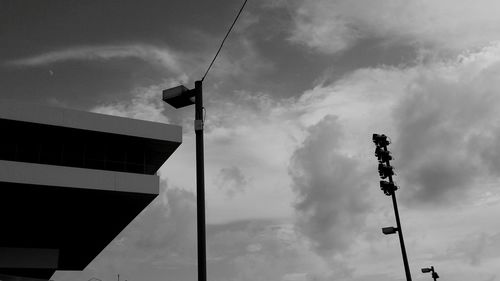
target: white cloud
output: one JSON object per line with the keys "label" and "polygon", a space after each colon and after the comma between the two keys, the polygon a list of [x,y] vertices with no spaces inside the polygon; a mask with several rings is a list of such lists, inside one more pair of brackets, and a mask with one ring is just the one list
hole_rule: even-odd
{"label": "white cloud", "polygon": [[165,88],[157,86],[151,86],[151,87],[136,89],[140,94],[135,94],[132,100],[96,106],[91,111],[98,113],[131,118],[150,121],[154,121],[164,123],[168,123],[168,119],[164,114],[164,103],[160,97],[160,92]]}
{"label": "white cloud", "polygon": [[183,71],[181,67],[180,55],[165,47],[162,48],[154,46],[141,44],[135,44],[131,45],[115,45],[93,46],[80,46],[53,51],[37,55],[8,62],[9,65],[24,66],[37,66],[63,62],[73,60],[100,60],[104,61],[113,59],[134,58],[139,58],[149,63],[163,67],[177,74],[182,74]]}
{"label": "white cloud", "polygon": [[383,67],[360,69],[329,85],[321,85],[305,93],[294,106],[296,110],[302,113],[299,117],[303,124],[314,125],[326,115],[337,115],[347,140],[340,149],[350,155],[355,155],[374,163],[370,168],[376,170],[370,138],[372,133],[384,133],[390,136],[393,141],[391,148],[395,155],[396,177],[407,191],[403,197],[415,203],[445,204],[470,197],[464,195],[479,183],[486,183],[497,178],[500,168],[496,150],[500,134],[498,123],[500,117],[496,109],[500,103],[499,84],[496,78],[500,69],[500,44],[494,44],[474,52],[465,53],[454,60],[438,61],[405,68]]}
{"label": "white cloud", "polygon": [[495,160],[498,127],[500,116],[496,109],[500,103],[499,84],[496,78],[500,70],[500,45],[496,44],[470,55],[466,55],[455,61],[435,64],[419,69],[394,112],[398,136],[395,142],[396,162],[405,181],[414,187],[411,196],[413,202],[431,202],[435,204],[442,204],[468,198],[464,193],[477,185],[477,181],[487,181],[489,176],[497,177],[498,167]]}
{"label": "white cloud", "polygon": [[334,53],[347,49],[362,38],[382,38],[390,42],[396,41],[405,44],[416,44],[421,47],[442,50],[460,50],[482,46],[492,40],[498,39],[500,32],[497,27],[500,23],[500,4],[494,0],[467,0],[463,1],[443,0],[439,1],[425,0],[400,1],[386,0],[373,1],[351,0],[332,1],[328,0],[305,0],[296,2],[294,22],[290,40],[299,43],[304,44],[312,48],[325,53]]}

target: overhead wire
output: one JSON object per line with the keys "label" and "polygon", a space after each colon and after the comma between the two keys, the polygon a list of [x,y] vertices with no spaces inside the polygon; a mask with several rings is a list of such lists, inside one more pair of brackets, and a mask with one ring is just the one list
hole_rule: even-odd
{"label": "overhead wire", "polygon": [[203,82],[219,54],[226,40],[233,28],[243,10],[248,0],[244,0],[244,1],[237,15],[231,25],[225,36],[222,41],[214,57],[206,71],[201,80]]}

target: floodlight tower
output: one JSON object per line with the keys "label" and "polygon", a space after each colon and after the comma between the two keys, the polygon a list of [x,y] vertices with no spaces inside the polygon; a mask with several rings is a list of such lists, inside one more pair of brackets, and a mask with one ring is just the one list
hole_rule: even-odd
{"label": "floodlight tower", "polygon": [[173,88],[167,89],[163,91],[163,100],[175,108],[180,108],[194,104],[195,104],[195,115],[194,126],[196,137],[196,163],[197,203],[197,237],[198,259],[198,281],[207,281],[206,264],[206,246],[205,205],[204,160],[203,127],[204,129],[203,109],[202,80],[195,82],[195,88],[190,90],[182,85]]}
{"label": "floodlight tower", "polygon": [[[388,227],[382,228],[382,232],[386,235],[391,234],[398,233],[400,242],[404,267],[407,281],[411,281],[412,280],[409,266],[402,231],[397,204],[395,192],[398,188],[395,184],[392,178],[394,174],[393,168],[390,164],[390,160],[393,159],[387,147],[390,143],[386,135],[373,134],[373,138],[372,139],[376,147],[375,151],[375,155],[378,159],[378,169],[379,175],[382,180],[380,182],[380,187],[384,194],[392,197],[397,227]],[[387,181],[383,179],[389,179]]]}

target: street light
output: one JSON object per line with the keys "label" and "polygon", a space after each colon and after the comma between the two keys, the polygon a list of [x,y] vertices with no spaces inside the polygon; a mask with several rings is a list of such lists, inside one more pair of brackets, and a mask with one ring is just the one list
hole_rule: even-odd
{"label": "street light", "polygon": [[196,172],[197,194],[197,231],[198,263],[198,281],[206,281],[206,254],[205,205],[204,182],[204,157],[203,134],[203,125],[204,127],[203,111],[202,81],[195,81],[195,88],[190,90],[182,85],[172,88],[164,90],[162,100],[176,108],[180,108],[194,104],[195,104],[195,120],[194,125],[196,137]]}
{"label": "street light", "polygon": [[378,160],[378,172],[381,179],[388,179],[380,181],[380,187],[384,194],[392,197],[397,227],[386,227],[382,228],[382,232],[386,235],[398,233],[400,242],[404,267],[407,281],[411,281],[411,275],[405,248],[402,230],[400,221],[395,192],[398,188],[395,184],[392,177],[395,175],[394,170],[390,163],[393,158],[387,147],[390,143],[390,141],[386,135],[382,134],[372,134],[372,140],[376,146],[375,155]]}
{"label": "street light", "polygon": [[187,89],[185,86],[182,85],[168,89],[162,91],[162,99],[166,102],[172,106],[177,109],[190,105],[194,104],[195,97],[196,93],[196,88],[192,90]]}
{"label": "street light", "polygon": [[434,281],[436,281],[439,277],[437,273],[437,272],[434,271],[434,267],[432,266],[429,268],[423,268],[421,269],[422,273],[427,273],[431,272],[431,277],[432,277]]}
{"label": "street light", "polygon": [[382,230],[383,234],[388,235],[396,233],[398,230],[398,228],[394,227],[386,227],[382,228]]}

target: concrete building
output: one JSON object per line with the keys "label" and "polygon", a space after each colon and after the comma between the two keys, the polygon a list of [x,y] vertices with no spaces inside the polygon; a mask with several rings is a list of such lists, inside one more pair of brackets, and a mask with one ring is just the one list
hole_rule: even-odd
{"label": "concrete building", "polygon": [[49,279],[56,270],[82,270],[159,194],[159,178],[155,173],[182,142],[181,127],[170,125],[58,108],[54,108],[4,101],[0,102],[0,280],[30,280],[27,278]]}

